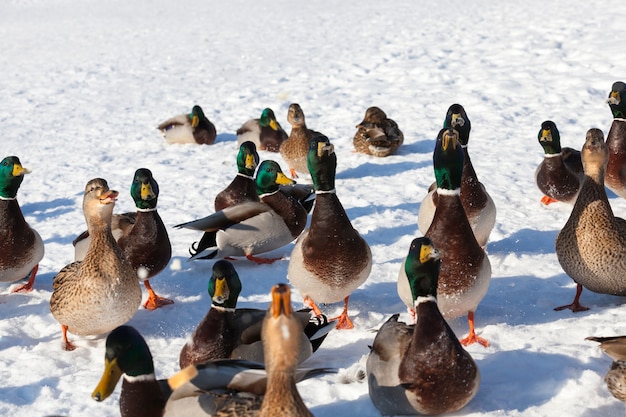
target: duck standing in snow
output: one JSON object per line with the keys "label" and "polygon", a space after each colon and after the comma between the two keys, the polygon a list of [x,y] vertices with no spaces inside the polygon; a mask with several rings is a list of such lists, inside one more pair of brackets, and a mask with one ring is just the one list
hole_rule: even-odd
{"label": "duck standing in snow", "polygon": [[[478,179],[469,155],[468,146],[471,124],[463,106],[454,103],[448,109],[444,123],[444,128],[453,128],[459,132],[459,139],[464,155],[464,161],[461,188],[461,201],[469,222],[480,246],[485,247],[488,241],[491,231],[495,225],[496,213],[495,203],[484,186]],[[429,190],[428,194],[421,203],[418,215],[418,226],[421,232],[425,234],[432,221],[438,201],[436,183]]]}
{"label": "duck standing in snow", "polygon": [[387,117],[384,111],[378,107],[372,106],[367,109],[363,120],[356,126],[357,130],[353,138],[354,151],[378,157],[385,157],[393,153],[403,144],[404,138],[403,134],[395,121]]}
{"label": "duck standing in snow", "polygon": [[163,122],[157,127],[161,132],[168,143],[172,144],[177,143],[188,144],[186,143],[201,144],[205,144],[210,145],[214,143],[216,138],[216,129],[214,125],[205,115],[201,107],[195,104],[190,114],[183,114],[175,116]]}
{"label": "duck standing in snow", "polygon": [[607,100],[613,116],[613,120],[607,137],[606,142],[609,152],[609,159],[607,165],[605,177],[605,186],[622,198],[626,198],[626,101],[626,83],[619,81],[613,84]]}
{"label": "duck standing in snow", "polygon": [[50,301],[50,309],[54,317],[61,325],[66,350],[74,350],[75,346],[67,339],[67,331],[77,335],[96,335],[106,333],[127,322],[136,312],[141,302],[141,291],[136,273],[125,254],[116,242],[111,231],[111,226],[113,207],[119,193],[110,189],[105,179],[97,178],[88,182],[85,188],[83,203],[83,209],[90,237],[89,247],[83,260],[74,262],[62,268],[53,280],[53,291]]}
{"label": "duck standing in snow", "polygon": [[307,128],[304,114],[299,104],[293,103],[289,106],[287,120],[291,124],[292,128],[288,138],[281,144],[280,149],[281,155],[289,167],[292,178],[298,178],[297,172],[308,174],[307,156],[310,147],[310,143],[314,136],[320,134]]}
{"label": "duck standing in snow", "polygon": [[333,146],[326,136],[319,135],[312,140],[308,156],[308,165],[315,189],[316,198],[309,227],[299,237],[291,254],[287,274],[291,283],[302,295],[307,305],[314,309],[316,315],[322,314],[315,303],[332,303],[344,300],[344,310],[337,319],[337,329],[353,329],[353,324],[348,316],[348,301],[351,293],[368,278],[372,265],[372,255],[368,244],[353,227],[336,193],[335,186],[335,177],[337,161]]}
{"label": "duck standing in snow", "polygon": [[[483,248],[479,245],[470,225],[461,201],[461,180],[464,169],[464,152],[459,142],[459,132],[451,128],[444,128],[439,132],[433,155],[433,163],[436,179],[438,200],[434,216],[425,236],[431,239],[441,253],[442,265],[439,277],[438,306],[445,319],[450,319],[467,314],[470,334],[460,342],[466,345],[477,342],[487,347],[489,342],[475,334],[474,311],[488,290],[491,277],[491,268],[489,260]],[[400,270],[398,278],[398,294],[410,310],[413,311],[413,301],[404,266]]]}
{"label": "duck standing in snow", "polygon": [[423,237],[413,240],[404,267],[412,295],[416,322],[411,325],[399,322],[397,314],[391,317],[378,331],[366,363],[369,391],[372,401],[382,415],[432,415],[453,412],[463,408],[476,394],[480,384],[480,373],[473,359],[463,347],[439,311],[437,301],[438,276],[441,262],[438,253],[429,238]]}
{"label": "duck standing in snow", "polygon": [[544,196],[540,201],[546,205],[556,202],[562,202],[570,204],[574,204],[584,176],[580,151],[567,147],[561,147],[559,131],[553,121],[548,120],[543,122],[538,134],[538,140],[544,151],[544,158],[535,171],[535,183]]}
{"label": "duck standing in snow", "polygon": [[583,287],[598,293],[626,296],[626,221],[614,215],[607,197],[604,184],[605,174],[609,153],[602,131],[594,128],[588,130],[581,154],[585,177],[578,196],[568,220],[556,237],[555,247],[558,260],[565,273],[577,283],[577,290],[573,303],[556,308],[556,310],[569,309],[575,312],[589,310],[579,302]]}
{"label": "duck standing in snow", "polygon": [[0,282],[15,282],[28,276],[28,282],[16,288],[12,292],[27,292],[32,290],[39,263],[44,255],[44,243],[38,232],[30,227],[25,220],[16,196],[25,174],[31,173],[28,169],[24,168],[17,156],[7,156],[0,163]]}
{"label": "duck standing in snow", "polygon": [[260,118],[246,121],[236,132],[238,145],[240,145],[244,142],[251,141],[256,144],[257,150],[273,152],[279,152],[281,144],[289,137],[277,121],[273,110],[269,108],[265,108],[262,112]]}

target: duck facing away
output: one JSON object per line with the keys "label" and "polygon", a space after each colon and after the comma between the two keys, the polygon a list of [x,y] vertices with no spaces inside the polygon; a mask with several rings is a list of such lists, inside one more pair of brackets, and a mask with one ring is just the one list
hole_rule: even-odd
{"label": "duck facing away", "polygon": [[319,133],[307,128],[304,114],[299,104],[293,103],[289,106],[287,119],[292,128],[288,138],[281,144],[280,149],[281,155],[289,167],[292,178],[298,178],[297,172],[307,174],[309,173],[308,168],[307,159],[310,143],[314,136],[319,135]]}
{"label": "duck facing away", "polygon": [[[433,155],[433,164],[436,178],[438,201],[434,216],[425,236],[431,239],[441,253],[442,267],[439,276],[438,301],[439,308],[446,320],[468,314],[469,335],[461,341],[465,345],[477,342],[487,347],[489,342],[475,334],[474,321],[474,311],[486,293],[491,279],[491,267],[487,255],[476,239],[461,203],[461,181],[463,169],[464,152],[459,142],[459,132],[451,128],[444,128],[439,132]],[[409,310],[413,309],[412,296],[404,267],[401,267],[398,278],[398,294]]]}
{"label": "duck facing away", "polygon": [[277,121],[273,110],[269,108],[264,108],[259,119],[251,119],[244,123],[237,131],[237,141],[239,145],[246,141],[252,141],[260,151],[279,152],[281,144],[289,137]]}
{"label": "duck facing away", "polygon": [[105,179],[97,178],[88,182],[85,188],[83,203],[83,209],[91,241],[84,259],[65,266],[53,279],[53,291],[50,301],[50,307],[52,314],[61,325],[66,350],[72,350],[76,347],[67,339],[67,331],[77,335],[96,335],[105,333],[128,321],[136,312],[141,302],[141,291],[136,273],[122,250],[116,242],[111,231],[111,223],[114,204],[119,193],[109,188]]}
{"label": "duck facing away", "polygon": [[567,147],[561,147],[559,132],[554,121],[543,121],[538,134],[538,140],[544,151],[544,158],[535,171],[535,183],[544,196],[540,201],[546,205],[556,202],[562,202],[574,205],[584,176],[580,151]]}
{"label": "duck facing away", "polygon": [[264,368],[253,362],[233,360],[213,361],[200,365],[188,367],[167,381],[174,391],[166,389],[156,380],[152,356],[144,338],[131,326],[122,326],[111,332],[106,341],[105,368],[102,377],[92,395],[95,400],[102,401],[110,396],[120,378],[124,376],[119,402],[121,417],[172,417],[176,416],[197,417],[216,415],[255,416],[311,416],[296,388],[296,382],[330,370],[323,368],[297,369],[297,358],[300,339],[292,336],[302,331],[300,321],[294,317],[291,305],[289,287],[280,283],[272,289],[270,306],[264,320],[262,337],[266,360],[267,374],[259,372]]}
{"label": "duck facing away", "polygon": [[462,346],[438,309],[436,296],[438,285],[437,280],[441,261],[429,238],[416,238],[412,243],[404,266],[414,301],[416,324],[408,325],[398,321],[398,314],[392,316],[379,330],[374,340],[366,365],[370,398],[382,415],[413,415],[417,414],[432,415],[453,412],[463,408],[476,394],[480,384],[480,372],[471,356]]}
{"label": "duck facing away", "polygon": [[[135,172],[130,189],[130,194],[134,201],[137,211],[133,212],[113,215],[112,220],[112,233],[118,244],[124,252],[137,274],[138,279],[143,283],[148,293],[148,297],[143,307],[152,310],[174,302],[156,294],[149,281],[166,267],[171,257],[171,245],[166,227],[157,211],[157,202],[159,194],[159,187],[150,170],[146,168],[140,168]],[[84,259],[90,244],[89,231],[85,231],[74,240],[75,252],[75,260],[80,261]]]}
{"label": "duck facing away", "polygon": [[589,310],[579,302],[583,287],[598,293],[626,296],[625,262],[626,258],[626,221],[614,216],[605,191],[604,180],[609,153],[601,129],[589,129],[581,153],[585,177],[575,204],[568,220],[557,235],[555,244],[557,258],[565,273],[577,283],[577,292],[571,304],[555,308],[559,310],[567,308],[575,312]]}
{"label": "duck facing away", "polygon": [[17,156],[7,156],[0,163],[0,282],[15,282],[28,276],[28,282],[14,289],[13,292],[27,292],[32,289],[39,264],[44,255],[44,243],[38,232],[29,226],[24,217],[16,196],[25,174],[31,173],[28,169],[23,167]]}
{"label": "duck facing away", "polygon": [[605,376],[604,380],[610,393],[617,399],[626,403],[626,336],[598,337],[589,336],[586,340],[596,341],[600,343],[600,347],[613,361],[609,370]]}
{"label": "duck facing away", "polygon": [[316,198],[309,226],[297,240],[290,257],[287,274],[292,285],[300,292],[308,306],[312,307],[318,316],[321,312],[315,303],[332,303],[344,300],[344,310],[337,319],[337,329],[351,329],[353,325],[348,315],[348,301],[351,293],[368,278],[372,265],[372,255],[368,244],[353,227],[336,193],[335,186],[335,177],[337,161],[333,146],[326,136],[317,136],[311,143],[308,159],[308,165],[315,188]]}
{"label": "duck facing away", "polygon": [[234,256],[245,256],[250,260],[260,263],[270,263],[277,260],[257,257],[255,255],[283,247],[298,237],[306,225],[308,213],[296,198],[284,193],[279,189],[279,185],[288,185],[294,182],[284,175],[279,165],[275,161],[267,160],[261,163],[257,171],[256,186],[261,202],[247,202],[235,205],[201,219],[177,225],[176,227],[203,231],[204,235],[199,242],[193,244],[191,249],[192,259],[201,259],[224,258]]}
{"label": "duck facing away", "polygon": [[354,151],[378,157],[385,157],[393,153],[403,144],[404,138],[403,134],[395,121],[387,117],[384,111],[378,107],[372,106],[367,109],[363,120],[356,126],[357,130],[353,138]]}
{"label": "duck facing away", "polygon": [[[459,132],[459,139],[464,155],[464,161],[460,193],[462,204],[469,222],[480,246],[485,248],[496,219],[496,209],[495,204],[485,187],[478,179],[469,155],[468,146],[471,124],[463,106],[454,103],[448,109],[444,123],[444,128],[453,128]],[[438,199],[436,184],[432,185],[428,194],[421,203],[418,215],[418,226],[421,232],[425,234],[433,218]]]}
{"label": "duck facing away", "polygon": [[626,198],[626,101],[626,83],[619,81],[613,84],[607,100],[613,116],[613,120],[606,140],[606,144],[609,150],[609,157],[605,177],[605,186],[622,198]]}
{"label": "duck facing away", "polygon": [[223,190],[216,195],[214,203],[215,213],[229,207],[246,201],[256,202],[260,201],[258,196],[254,179],[255,172],[260,160],[254,143],[250,141],[246,141],[240,145],[236,160],[238,173],[229,185]]}
{"label": "duck facing away", "polygon": [[[237,302],[242,286],[240,279],[232,263],[226,260],[218,260],[213,266],[212,275],[209,281],[208,290],[212,302],[211,307],[180,352],[179,361],[181,369],[191,364],[199,364],[212,360],[229,358],[234,359],[244,359],[263,363],[264,359],[261,339],[262,325],[266,314],[265,310],[246,308],[236,308]],[[294,312],[295,317],[299,320],[304,332],[300,332],[301,341],[298,356],[298,363],[304,362],[320,345],[334,324],[327,321],[325,317],[319,322],[317,318],[311,319],[309,310]]]}
{"label": "duck facing away", "polygon": [[205,115],[201,107],[195,104],[190,114],[182,114],[171,118],[163,122],[157,127],[161,132],[168,143],[172,144],[177,143],[188,144],[186,143],[201,144],[205,144],[210,145],[214,143],[216,138],[216,129],[214,125]]}

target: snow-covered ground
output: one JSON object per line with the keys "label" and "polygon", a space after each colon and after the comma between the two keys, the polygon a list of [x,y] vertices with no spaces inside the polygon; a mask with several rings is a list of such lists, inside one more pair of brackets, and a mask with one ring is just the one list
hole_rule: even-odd
{"label": "snow-covered ground", "polygon": [[[580,149],[590,126],[608,132],[612,118],[605,100],[613,82],[624,77],[622,42],[625,32],[619,13],[598,0],[504,2],[493,0],[431,2],[407,0],[390,2],[356,1],[264,2],[240,0],[183,3],[160,0],[141,2],[82,0],[5,0],[0,15],[0,156],[17,155],[32,172],[24,181],[17,197],[28,221],[44,237],[46,252],[32,293],[11,295],[12,284],[0,287],[0,414],[8,416],[116,416],[118,393],[101,404],[89,398],[102,373],[105,336],[85,338],[70,335],[79,348],[71,353],[62,349],[60,327],[49,311],[52,279],[73,257],[72,239],[85,228],[81,207],[83,187],[90,178],[102,177],[121,192],[116,212],[134,210],[128,189],[136,168],[150,168],[160,185],[159,212],[168,226],[174,254],[169,268],[151,282],[158,293],[174,299],[176,304],[154,311],[140,309],[130,322],[145,336],[153,352],[159,378],[176,372],[180,348],[210,306],[206,286],[213,262],[186,262],[189,246],[200,234],[170,226],[212,213],[213,198],[235,175],[236,128],[266,107],[273,108],[285,129],[288,104],[298,102],[306,114],[308,126],[331,137],[338,154],[337,192],[351,220],[371,246],[374,263],[370,277],[351,297],[350,310],[356,329],[332,332],[309,363],[349,370],[363,362],[374,337],[373,331],[394,312],[409,318],[396,292],[396,275],[412,239],[419,234],[416,223],[419,205],[433,179],[432,148],[447,109],[455,101],[465,106],[473,126],[469,148],[476,171],[497,204],[498,216],[487,248],[494,275],[489,290],[476,312],[477,330],[492,346],[468,346],[483,375],[479,394],[457,415],[478,416],[623,416],[625,407],[609,394],[602,379],[611,361],[585,336],[626,334],[623,298],[584,292],[581,301],[592,309],[588,312],[552,311],[573,298],[575,285],[561,270],[554,252],[554,239],[572,209],[564,204],[542,205],[532,174],[544,155],[536,139],[542,120],[555,120],[564,145]],[[339,375],[327,375],[298,385],[304,400],[315,416],[378,416],[364,383],[342,384]],[[381,160],[352,152],[352,137],[368,106],[380,106],[403,130],[406,142],[397,154]],[[154,127],[169,116],[189,111],[198,103],[219,130],[214,146],[167,145]],[[266,308],[271,285],[285,280],[291,245],[272,253],[284,259],[268,266],[235,261],[244,286],[239,306]],[[626,216],[626,201],[609,194],[616,215]],[[450,322],[459,338],[468,332],[465,318]],[[287,169],[279,154],[261,153],[262,159],[275,159]],[[329,316],[340,312],[339,304],[324,307]]]}

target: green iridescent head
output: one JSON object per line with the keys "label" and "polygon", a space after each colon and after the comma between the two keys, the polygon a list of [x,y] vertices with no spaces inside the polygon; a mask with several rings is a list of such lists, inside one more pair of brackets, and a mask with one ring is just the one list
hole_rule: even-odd
{"label": "green iridescent head", "polygon": [[259,124],[263,127],[268,127],[268,126],[274,130],[278,130],[278,126],[279,126],[276,120],[275,115],[272,109],[268,108],[265,108],[262,112],[259,120]]}
{"label": "green iridescent head", "polygon": [[319,135],[311,139],[309,151],[307,155],[307,161],[309,170],[313,181],[314,187],[316,191],[329,191],[335,189],[335,180],[337,160],[333,145],[325,135]]}
{"label": "green iridescent head", "polygon": [[421,237],[413,240],[410,247],[404,266],[411,290],[414,302],[419,297],[433,296],[436,297],[441,260],[438,252],[433,245],[431,240],[426,237]]}
{"label": "green iridescent head", "polygon": [[290,185],[296,183],[287,177],[282,171],[278,163],[271,160],[265,160],[260,165],[257,171],[255,182],[257,187],[257,191],[258,195],[272,193],[278,190],[280,185]]}
{"label": "green iridescent head", "polygon": [[212,275],[209,281],[208,290],[213,305],[228,308],[236,308],[237,300],[242,288],[240,279],[232,263],[226,260],[219,260],[213,265]]}
{"label": "green iridescent head", "polygon": [[437,138],[433,155],[433,163],[437,187],[441,189],[452,190],[460,189],[463,167],[464,157],[464,153],[459,141],[459,133],[455,129],[449,128],[445,128],[440,130]]}
{"label": "green iridescent head", "polygon": [[154,179],[150,170],[145,168],[140,168],[135,173],[133,181],[130,189],[130,193],[138,209],[152,209],[156,208],[159,192],[159,188],[157,183]]}
{"label": "green iridescent head", "polygon": [[206,118],[202,109],[199,105],[195,105],[192,109],[191,113],[189,116],[191,120],[191,124],[193,128],[197,127],[200,121],[206,119]]}
{"label": "green iridescent head", "polygon": [[463,146],[467,146],[469,139],[471,128],[471,123],[462,105],[458,104],[454,104],[449,107],[443,126],[445,128],[453,128],[459,132],[459,141]]}
{"label": "green iridescent head", "polygon": [[626,118],[626,104],[624,100],[626,97],[626,83],[619,81],[613,84],[607,100],[611,110],[614,118]]}
{"label": "green iridescent head", "polygon": [[237,165],[239,173],[250,177],[253,176],[256,169],[259,164],[260,159],[256,149],[256,145],[250,141],[246,141],[241,144],[239,150],[237,157]]}
{"label": "green iridescent head", "polygon": [[5,198],[15,198],[19,188],[24,178],[24,175],[30,173],[30,171],[22,166],[18,156],[7,156],[0,163],[0,197]]}
{"label": "green iridescent head", "polygon": [[538,136],[538,140],[543,149],[546,155],[553,155],[557,154],[561,152],[560,134],[554,122],[548,120],[543,122],[539,131]]}

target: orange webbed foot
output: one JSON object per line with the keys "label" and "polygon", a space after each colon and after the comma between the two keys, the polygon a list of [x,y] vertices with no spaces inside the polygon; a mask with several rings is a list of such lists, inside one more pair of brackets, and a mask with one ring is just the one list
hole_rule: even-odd
{"label": "orange webbed foot", "polygon": [[38,270],[38,263],[32,270],[31,272],[27,283],[20,286],[12,290],[13,293],[20,292],[27,293],[31,291],[33,287],[35,279],[36,274]]}
{"label": "orange webbed foot", "polygon": [[143,282],[149,294],[148,298],[144,304],[144,308],[150,310],[154,310],[158,308],[162,307],[166,305],[174,304],[173,300],[162,297],[156,294],[147,280]]}
{"label": "orange webbed foot", "polygon": [[542,203],[545,205],[549,205],[549,204],[558,202],[558,200],[552,198],[544,195],[541,200],[541,204]]}

